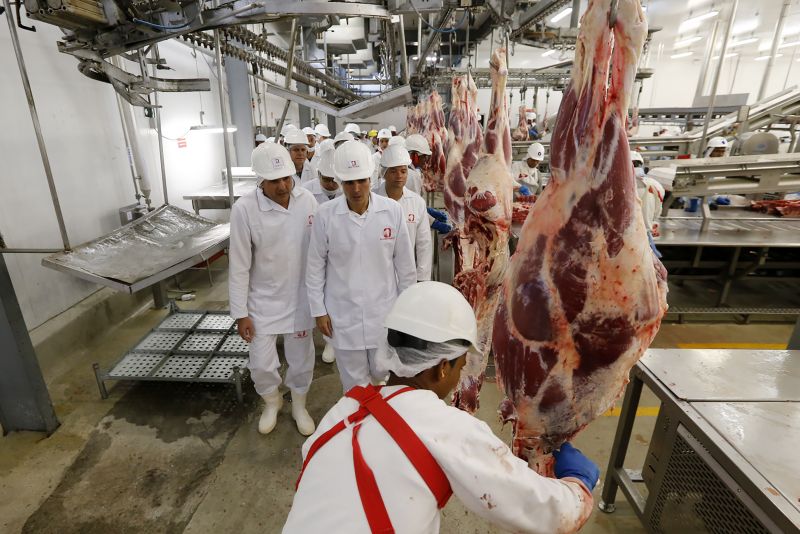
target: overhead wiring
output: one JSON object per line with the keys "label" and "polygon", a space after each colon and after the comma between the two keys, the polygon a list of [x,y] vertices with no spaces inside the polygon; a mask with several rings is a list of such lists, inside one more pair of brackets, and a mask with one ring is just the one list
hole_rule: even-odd
{"label": "overhead wiring", "polygon": [[411,0],[408,0],[408,3],[416,14],[418,15],[419,20],[423,22],[428,28],[435,32],[440,33],[455,33],[458,27],[462,25],[464,22],[469,11],[465,10],[460,21],[450,28],[437,28],[426,21],[423,15],[417,8]]}

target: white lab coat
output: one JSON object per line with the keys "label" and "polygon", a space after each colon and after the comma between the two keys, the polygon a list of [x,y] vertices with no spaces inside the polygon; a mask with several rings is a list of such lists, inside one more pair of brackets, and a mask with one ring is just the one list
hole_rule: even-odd
{"label": "white lab coat", "polygon": [[[323,189],[319,179],[318,179],[304,183],[302,187],[306,188],[312,193],[319,204],[322,204],[333,199],[327,195],[329,195],[328,191]],[[334,193],[334,199],[342,194],[342,187],[340,186]]]}
{"label": "white lab coat", "polygon": [[[399,394],[389,402],[427,447],[446,475],[456,498],[468,509],[506,531],[547,534],[575,532],[592,512],[592,494],[574,478],[559,480],[542,477],[528,467],[527,463],[513,455],[506,444],[496,437],[485,423],[441,400],[430,390],[417,390]],[[338,533],[358,534],[370,532],[355,481],[352,452],[352,432],[348,427],[319,449],[306,468],[283,530],[283,534]],[[358,439],[365,460],[373,472],[390,519],[397,533],[430,534],[439,532],[440,514],[432,494],[403,452],[373,417],[367,417],[361,424]],[[316,431],[302,446],[304,460],[312,444],[325,432],[359,408],[355,400],[344,397],[337,402],[318,424]],[[401,387],[392,386],[381,389],[384,398]]]}
{"label": "white lab coat", "polygon": [[[430,223],[425,202],[419,195],[404,187],[403,194],[399,201],[404,211],[410,239],[415,252],[415,257],[417,277],[417,281],[431,281],[433,250]],[[384,182],[375,190],[376,194],[388,198],[386,191],[386,184]]]}
{"label": "white lab coat", "polygon": [[641,202],[642,213],[645,223],[646,229],[656,236],[659,233],[654,228],[654,224],[660,215],[662,209],[662,205],[665,195],[665,191],[662,185],[656,180],[647,176],[636,178],[637,193]]}
{"label": "white lab coat", "polygon": [[303,168],[299,176],[295,173],[295,179],[296,185],[299,179],[299,185],[305,184],[310,181],[318,179],[318,175],[314,168],[307,159],[304,163]]}
{"label": "white lab coat", "polygon": [[359,350],[376,348],[379,336],[384,331],[383,322],[399,293],[416,282],[416,267],[405,215],[401,206],[393,200],[371,193],[368,210],[361,216],[350,210],[344,195],[322,205],[316,214],[309,248],[306,280],[312,316],[319,317],[329,314],[333,329],[331,343],[335,349]]}
{"label": "white lab coat", "polygon": [[301,186],[292,189],[288,210],[267,198],[259,188],[245,195],[235,202],[231,214],[231,232],[229,250],[229,295],[231,316],[235,319],[251,317],[257,334],[279,334],[296,332],[313,328],[314,321],[311,315],[305,285],[306,259],[314,215],[318,205],[312,194]]}
{"label": "white lab coat", "polygon": [[421,171],[420,171],[409,165],[408,170],[408,176],[407,180],[406,187],[418,195],[422,195],[423,180]]}
{"label": "white lab coat", "polygon": [[511,171],[513,179],[517,182],[528,187],[531,191],[532,194],[538,194],[541,190],[541,183],[538,168],[530,168],[527,163],[527,161],[518,161],[512,163]]}

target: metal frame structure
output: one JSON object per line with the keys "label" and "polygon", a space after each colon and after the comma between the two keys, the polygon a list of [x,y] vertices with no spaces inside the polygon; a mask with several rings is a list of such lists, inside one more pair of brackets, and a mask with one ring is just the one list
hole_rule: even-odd
{"label": "metal frame structure", "polygon": [[248,346],[238,335],[235,322],[227,312],[195,311],[178,310],[173,301],[170,314],[155,328],[142,338],[107,371],[101,371],[98,363],[93,364],[93,369],[101,397],[109,398],[105,381],[156,381],[230,384],[235,386],[239,403],[243,400],[242,381],[248,373],[246,365],[249,357]]}
{"label": "metal frame structure", "polygon": [[[796,413],[800,410],[800,388],[782,387],[780,379],[788,386],[800,382],[800,352],[795,351],[669,350],[651,350],[633,369],[625,395],[598,509],[608,513],[614,513],[617,490],[621,490],[648,532],[662,532],[663,521],[673,521],[673,532],[690,531],[677,511],[665,519],[665,502],[680,506],[682,499],[695,515],[697,528],[706,528],[712,532],[734,532],[719,529],[719,522],[737,521],[735,531],[745,533],[779,533],[800,532],[800,508],[795,498],[784,494],[788,484],[791,492],[795,454],[768,440],[764,445],[771,448],[770,454],[758,459],[734,437],[714,425],[708,414],[715,408],[745,404],[751,408],[786,408]],[[661,400],[660,413],[641,478],[638,472],[624,467],[637,410],[644,384]],[[635,484],[644,480],[648,485],[647,496],[643,495]],[[741,435],[767,430],[741,427]],[[783,363],[775,367],[777,352],[784,353]],[[796,434],[799,430],[788,421],[790,430]],[[775,479],[775,471],[782,472],[782,479]],[[719,371],[724,378],[707,374]],[[783,428],[775,426],[771,432],[781,432]],[[685,465],[693,465],[694,469],[685,472]],[[785,445],[791,439],[781,435]]]}

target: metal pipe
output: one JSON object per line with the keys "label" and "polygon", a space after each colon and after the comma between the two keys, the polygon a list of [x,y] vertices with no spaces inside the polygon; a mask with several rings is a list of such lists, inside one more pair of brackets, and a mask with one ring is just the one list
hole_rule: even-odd
{"label": "metal pipe", "polygon": [[[130,170],[134,187],[136,201],[139,202],[142,196],[139,190],[138,179],[138,175],[133,155],[133,151],[131,143],[128,124],[127,124],[123,110],[122,99],[119,94],[115,90],[115,95],[119,114],[121,122],[124,140],[125,142]],[[121,66],[117,56],[111,58],[111,63],[120,68]]]}
{"label": "metal pipe", "polygon": [[[419,60],[421,55],[422,45],[422,15],[418,13],[418,18],[417,25],[418,23],[417,36],[417,59]],[[415,67],[415,74],[419,72],[419,62]]]}
{"label": "metal pipe", "polygon": [[47,249],[25,248],[0,248],[0,254],[50,254],[63,252],[70,249]]}
{"label": "metal pipe", "polygon": [[707,74],[713,54],[719,23],[719,21],[715,19],[712,26],[711,34],[706,47],[705,54],[701,68],[695,95],[695,102],[703,95],[705,87]]}
{"label": "metal pipe", "polygon": [[[154,106],[153,110],[155,115],[158,140],[160,167],[162,182],[162,191],[164,204],[169,204],[167,183],[162,133],[161,112],[159,101],[159,91],[153,90],[155,108]],[[153,56],[155,60],[155,65],[153,65],[153,74],[156,74],[157,65],[159,64],[160,58],[158,51],[158,45],[154,44],[152,48]],[[142,69],[143,79],[147,82],[147,71],[143,56],[140,52],[140,65]]]}
{"label": "metal pipe", "polygon": [[53,205],[63,244],[65,250],[71,249],[66,228],[46,148],[26,68],[9,0],[3,0],[8,24],[14,50],[34,129]]}
{"label": "metal pipe", "polygon": [[401,81],[406,86],[409,82],[409,70],[406,46],[405,32],[403,15],[401,15],[399,19],[400,48],[401,58]]}
{"label": "metal pipe", "polygon": [[573,0],[573,4],[572,9],[570,23],[570,28],[577,28],[579,22],[580,16],[579,18],[580,12],[581,0]]}
{"label": "metal pipe", "polygon": [[[287,73],[285,77],[285,88],[289,89],[291,85],[292,73],[294,61],[297,36],[297,18],[292,18],[291,33],[290,39],[291,40],[287,62]],[[284,124],[290,103],[287,99],[280,120],[277,126],[276,136],[279,136]]]}
{"label": "metal pipe", "polygon": [[784,25],[786,13],[792,0],[784,0],[777,22],[773,38],[770,54],[759,91],[757,99],[760,102],[765,96],[771,72],[780,43],[782,30]]}
{"label": "metal pipe", "polygon": [[234,195],[231,164],[229,140],[228,133],[229,119],[226,105],[222,71],[222,59],[220,29],[214,30],[216,61],[216,75],[218,83],[218,88],[223,134],[223,141],[226,169],[226,174],[228,189],[230,206],[232,210],[235,199]]}
{"label": "metal pipe", "polygon": [[797,51],[796,45],[793,49],[792,57],[791,57],[787,71],[786,77],[782,89],[785,90],[788,85],[788,82],[792,68],[793,63],[794,64]]}
{"label": "metal pipe", "polygon": [[708,111],[705,118],[702,135],[700,139],[698,157],[702,157],[703,152],[707,143],[706,138],[714,107],[716,98],[719,79],[726,52],[738,6],[739,0],[732,0],[729,16],[722,46],[719,56],[719,60],[716,66],[712,83],[711,92],[709,103]]}

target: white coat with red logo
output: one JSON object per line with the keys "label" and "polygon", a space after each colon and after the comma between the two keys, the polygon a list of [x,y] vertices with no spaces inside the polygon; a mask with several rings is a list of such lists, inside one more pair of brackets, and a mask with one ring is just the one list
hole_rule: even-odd
{"label": "white coat with red logo", "polygon": [[[429,218],[425,202],[419,195],[404,187],[402,196],[398,202],[403,208],[408,226],[409,236],[414,249],[417,274],[417,281],[427,281],[431,280],[433,253],[433,248]],[[378,195],[387,197],[385,180],[373,191]]]}
{"label": "white coat with red logo", "polygon": [[400,292],[416,282],[416,265],[403,208],[393,200],[371,193],[367,211],[360,216],[349,209],[345,194],[320,206],[315,218],[309,248],[306,280],[311,311],[313,317],[330,316],[333,332],[331,342],[335,349],[358,350],[377,348],[378,337],[384,332],[383,321]]}

